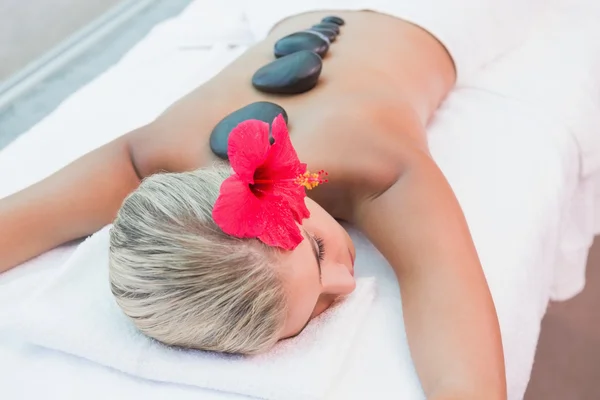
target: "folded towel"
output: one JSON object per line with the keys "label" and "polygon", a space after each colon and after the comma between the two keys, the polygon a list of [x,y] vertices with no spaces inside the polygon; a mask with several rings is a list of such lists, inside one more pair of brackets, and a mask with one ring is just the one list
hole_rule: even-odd
{"label": "folded towel", "polygon": [[311,322],[299,337],[280,342],[268,353],[250,357],[227,355],[200,351],[176,349],[161,344],[141,334],[118,307],[110,292],[108,277],[108,256],[109,228],[105,228],[81,244],[58,276],[9,317],[0,327],[0,331],[30,343],[72,354],[135,376],[157,381],[184,384],[267,399],[323,399],[339,373],[358,329],[362,324],[374,298],[375,284],[373,279],[365,278],[359,280],[355,291],[345,299]]}

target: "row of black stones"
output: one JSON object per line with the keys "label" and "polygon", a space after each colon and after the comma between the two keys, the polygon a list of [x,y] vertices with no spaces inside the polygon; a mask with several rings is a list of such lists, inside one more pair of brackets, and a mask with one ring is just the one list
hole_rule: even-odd
{"label": "row of black stones", "polygon": [[[274,54],[277,59],[256,71],[252,78],[252,83],[255,88],[266,93],[287,94],[297,94],[305,92],[316,86],[322,69],[322,59],[329,49],[330,44],[335,40],[340,31],[340,26],[344,25],[344,20],[336,16],[330,16],[325,18],[318,24],[305,31],[293,33],[277,41],[274,46]],[[240,123],[249,119],[261,120],[270,124],[278,114],[282,114],[287,124],[288,119],[286,111],[280,106],[274,103],[262,101],[250,104],[228,115],[217,124],[210,135],[210,148],[220,158],[227,159],[228,138],[231,131]]]}
{"label": "row of black stones", "polygon": [[343,20],[337,17],[327,17],[319,23],[307,30],[293,33],[277,41],[274,46],[274,54],[277,59],[259,69],[252,78],[252,83],[255,88],[266,93],[285,94],[297,94],[305,92],[311,89],[317,84],[322,68],[322,59],[328,51],[331,43],[336,38],[340,31],[339,23],[344,24]]}

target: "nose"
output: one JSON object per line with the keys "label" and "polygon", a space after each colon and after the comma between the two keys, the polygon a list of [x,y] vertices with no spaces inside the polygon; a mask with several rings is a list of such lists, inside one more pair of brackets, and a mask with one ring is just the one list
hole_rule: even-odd
{"label": "nose", "polygon": [[322,277],[322,283],[325,294],[346,295],[354,291],[356,286],[356,282],[353,275],[345,264],[336,263],[328,269],[327,273],[324,273]]}

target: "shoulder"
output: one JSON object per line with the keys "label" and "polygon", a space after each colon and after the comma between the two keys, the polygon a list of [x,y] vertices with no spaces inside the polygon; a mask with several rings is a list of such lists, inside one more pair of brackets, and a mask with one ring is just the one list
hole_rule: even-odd
{"label": "shoulder", "polygon": [[182,124],[172,125],[156,121],[130,132],[127,136],[130,154],[134,166],[141,179],[159,172],[182,172],[192,170],[209,165],[218,159],[211,153],[208,143],[208,137],[205,133],[206,127],[199,128],[192,123],[182,129]]}
{"label": "shoulder", "polygon": [[353,203],[365,201],[384,192],[398,180],[407,166],[424,153],[428,153],[424,127],[417,114],[408,103],[394,102],[387,99],[363,99],[345,104],[345,108],[333,107],[328,110],[319,112],[319,116],[312,116],[313,122],[298,126],[299,133],[293,128],[293,137],[301,160],[308,164],[309,169],[329,171],[331,185],[324,185],[320,192],[330,190],[343,191],[348,199]]}

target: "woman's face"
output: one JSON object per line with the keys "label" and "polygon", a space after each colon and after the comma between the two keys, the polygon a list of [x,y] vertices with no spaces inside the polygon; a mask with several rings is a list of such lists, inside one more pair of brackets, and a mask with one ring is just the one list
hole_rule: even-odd
{"label": "woman's face", "polygon": [[304,220],[301,229],[304,239],[293,251],[285,252],[281,254],[284,282],[289,308],[283,332],[280,339],[296,336],[301,332],[311,319],[322,313],[334,302],[337,297],[351,293],[355,289],[354,268],[355,251],[351,238],[343,227],[329,214],[312,200],[306,197],[306,204],[311,214],[310,218]]}

